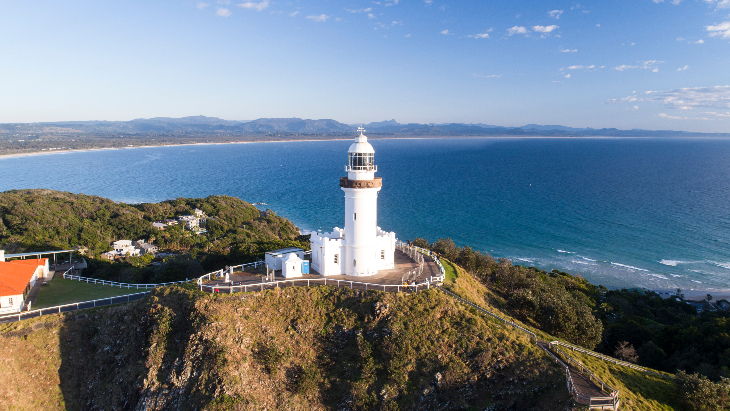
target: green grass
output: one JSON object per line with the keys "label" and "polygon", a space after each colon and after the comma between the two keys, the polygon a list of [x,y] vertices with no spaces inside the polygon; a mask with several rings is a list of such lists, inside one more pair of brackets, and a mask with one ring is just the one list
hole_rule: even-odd
{"label": "green grass", "polygon": [[66,304],[93,300],[116,296],[136,293],[146,291],[142,289],[131,289],[114,287],[107,285],[93,284],[89,284],[79,281],[55,277],[51,282],[41,287],[35,301],[32,305],[31,309],[36,309],[56,306]]}
{"label": "green grass", "polygon": [[664,378],[617,365],[576,351],[561,347],[566,353],[581,362],[602,380],[608,384],[619,390],[619,395],[622,409],[632,409],[654,411],[674,410],[679,409],[679,398],[674,380],[670,378]]}
{"label": "green grass", "polygon": [[453,264],[449,261],[441,257],[441,264],[443,265],[445,272],[445,277],[444,284],[453,284],[457,276],[457,271]]}

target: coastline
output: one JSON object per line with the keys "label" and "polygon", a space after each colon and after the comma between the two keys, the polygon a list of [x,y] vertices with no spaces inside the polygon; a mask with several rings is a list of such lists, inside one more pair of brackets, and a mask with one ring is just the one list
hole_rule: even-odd
{"label": "coastline", "polygon": [[[14,158],[30,156],[77,153],[84,152],[108,150],[117,150],[162,147],[192,146],[205,145],[251,144],[254,143],[279,143],[302,142],[333,141],[348,141],[353,139],[344,137],[342,138],[321,138],[274,140],[265,139],[241,141],[205,142],[166,144],[136,145],[124,147],[105,147],[72,149],[45,151],[35,151],[20,153],[0,154],[0,160],[8,158]],[[482,136],[464,135],[464,136],[382,136],[367,137],[372,140],[412,140],[435,139],[460,139],[464,138],[475,139],[598,139],[654,139],[663,137],[617,136],[580,136],[578,137],[570,136]],[[670,138],[684,138],[682,137],[667,137]]]}

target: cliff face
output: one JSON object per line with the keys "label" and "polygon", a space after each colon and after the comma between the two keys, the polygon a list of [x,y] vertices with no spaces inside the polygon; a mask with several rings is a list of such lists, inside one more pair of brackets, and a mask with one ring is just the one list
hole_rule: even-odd
{"label": "cliff face", "polygon": [[212,295],[177,286],[156,290],[150,297],[125,305],[46,317],[0,327],[0,409],[114,409],[149,410],[288,409],[388,410],[477,408],[527,410],[565,409],[570,402],[561,370],[522,336],[459,305],[436,290],[410,294],[388,294],[327,287],[288,288],[262,292]]}

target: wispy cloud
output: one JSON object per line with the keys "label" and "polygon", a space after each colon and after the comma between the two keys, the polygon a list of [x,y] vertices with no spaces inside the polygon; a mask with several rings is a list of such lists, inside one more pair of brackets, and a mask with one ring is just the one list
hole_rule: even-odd
{"label": "wispy cloud", "polygon": [[513,27],[508,29],[507,31],[509,36],[511,36],[517,34],[527,34],[528,30],[523,26],[515,26]]}
{"label": "wispy cloud", "polygon": [[479,33],[471,35],[466,36],[470,38],[481,39],[488,38],[490,37],[489,33],[493,31],[493,28],[490,28],[490,29],[486,31],[483,33]]}
{"label": "wispy cloud", "polygon": [[703,0],[710,5],[715,7],[718,9],[726,9],[730,8],[730,0]]}
{"label": "wispy cloud", "polygon": [[577,49],[561,49],[560,52],[567,53],[574,53],[578,51]]}
{"label": "wispy cloud", "polygon": [[620,103],[637,101],[656,102],[663,103],[666,108],[684,110],[688,110],[698,108],[711,108],[730,109],[730,86],[716,86],[712,87],[683,88],[664,91],[647,91],[639,95],[633,95],[620,99],[611,99],[607,103]]}
{"label": "wispy cloud", "polygon": [[301,12],[297,11],[295,11],[290,13],[289,12],[289,16],[293,17],[299,14]]}
{"label": "wispy cloud", "polygon": [[684,65],[686,66],[677,69],[677,71],[684,71],[688,69],[689,67],[688,65]]}
{"label": "wispy cloud", "polygon": [[554,18],[559,19],[561,15],[562,15],[564,11],[562,10],[553,10],[548,12],[549,16]]}
{"label": "wispy cloud", "polygon": [[493,74],[489,75],[486,75],[474,73],[472,73],[472,76],[476,78],[499,78],[502,76],[500,75]]}
{"label": "wispy cloud", "polygon": [[325,14],[320,14],[322,15],[309,15],[305,18],[316,22],[324,22],[330,18],[332,16],[329,16]]}
{"label": "wispy cloud", "polygon": [[238,8],[239,7],[246,9],[250,9],[258,11],[261,11],[267,8],[269,4],[269,0],[264,0],[258,3],[249,1],[238,4]]}
{"label": "wispy cloud", "polygon": [[614,67],[614,70],[621,71],[625,71],[631,69],[635,69],[639,67],[637,66],[623,65],[619,65],[621,66]]}
{"label": "wispy cloud", "polygon": [[696,41],[695,44],[704,44],[704,40],[702,39],[700,39]]}
{"label": "wispy cloud", "polygon": [[220,8],[220,7],[216,10],[215,14],[216,16],[225,17],[229,17],[231,14],[230,10],[229,10],[226,8]]}
{"label": "wispy cloud", "polygon": [[[673,0],[669,1],[671,4],[676,5],[680,4],[682,0]],[[654,3],[662,3],[665,1],[663,0],[653,0]]]}
{"label": "wispy cloud", "polygon": [[366,8],[356,9],[346,9],[344,10],[350,13],[368,13],[372,11],[372,8],[370,7]]}
{"label": "wispy cloud", "polygon": [[440,34],[445,35],[449,35],[450,33],[448,29],[446,29],[441,31],[440,30]]}
{"label": "wispy cloud", "polygon": [[619,71],[624,71],[632,69],[639,69],[637,68],[645,69],[649,69],[655,72],[659,72],[658,64],[664,63],[664,61],[652,60],[648,60],[646,61],[638,61],[639,65],[622,65],[614,67],[613,69]]}
{"label": "wispy cloud", "polygon": [[549,33],[560,27],[556,25],[544,26],[537,25],[532,27],[533,31],[543,33]]}
{"label": "wispy cloud", "polygon": [[196,7],[199,9],[203,9],[209,6],[209,4],[201,1],[196,4]]}
{"label": "wispy cloud", "polygon": [[709,33],[709,36],[713,37],[718,36],[722,38],[730,38],[730,21],[726,21],[716,25],[711,25],[706,27],[706,29]]}
{"label": "wispy cloud", "polygon": [[572,75],[570,74],[565,75],[564,77],[569,79],[569,77],[570,79]]}

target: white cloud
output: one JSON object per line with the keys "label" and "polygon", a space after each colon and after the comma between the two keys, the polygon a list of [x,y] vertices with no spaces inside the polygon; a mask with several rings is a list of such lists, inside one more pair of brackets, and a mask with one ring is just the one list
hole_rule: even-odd
{"label": "white cloud", "polygon": [[572,75],[570,74],[565,75],[564,77],[569,79],[569,77],[570,79]]}
{"label": "white cloud", "polygon": [[678,37],[677,36],[676,41],[681,41],[679,42],[686,40],[682,37]]}
{"label": "white cloud", "polygon": [[634,111],[635,110],[638,110],[639,108],[639,106],[633,106]]}
{"label": "white cloud", "polygon": [[305,18],[316,22],[324,22],[332,16],[324,15],[326,14],[322,14],[320,15],[309,15]]}
{"label": "white cloud", "polygon": [[562,15],[564,11],[562,10],[553,10],[549,12],[549,15],[554,18],[559,19],[561,15]]}
{"label": "white cloud", "polygon": [[639,67],[637,66],[622,65],[620,66],[614,67],[614,70],[620,71],[624,71],[630,69],[635,69]]}
{"label": "white cloud", "polygon": [[405,34],[404,37],[409,38],[411,37],[411,34]]}
{"label": "white cloud", "polygon": [[561,49],[560,52],[567,53],[573,53],[579,51],[576,49]]}
{"label": "white cloud", "polygon": [[218,8],[215,14],[217,16],[224,17],[228,17],[232,14],[231,13],[228,9],[224,8]]}
{"label": "white cloud", "polygon": [[726,21],[717,25],[712,25],[705,27],[711,37],[719,36],[722,38],[730,38],[730,21]]}
{"label": "white cloud", "polygon": [[527,34],[528,32],[528,30],[523,26],[515,26],[507,30],[508,31],[508,35],[511,36],[515,34]]}
{"label": "white cloud", "polygon": [[558,28],[560,27],[556,25],[544,26],[537,25],[532,27],[532,29],[536,32],[545,33],[549,33]]}
{"label": "white cloud", "polygon": [[696,44],[704,44],[704,40],[703,39],[699,39],[699,40],[694,43]]}
{"label": "white cloud", "polygon": [[705,2],[712,6],[716,7],[718,9],[726,9],[730,8],[730,0],[705,0]]}
{"label": "white cloud", "polygon": [[368,7],[369,8],[353,9],[346,9],[344,10],[350,13],[368,13],[372,11],[372,8]]}
{"label": "white cloud", "polygon": [[683,66],[685,67],[679,68],[678,67],[677,71],[684,71],[688,69],[690,67],[687,65]]}
{"label": "white cloud", "polygon": [[[682,0],[671,0],[670,3],[674,4],[672,5],[677,5],[681,3]],[[654,3],[662,3],[665,1],[663,0],[653,0]]]}
{"label": "white cloud", "polygon": [[439,33],[443,35],[447,35],[449,34],[449,30],[447,29],[443,30]]}
{"label": "white cloud", "polygon": [[490,29],[484,32],[485,33],[480,33],[472,35],[469,35],[466,37],[480,39],[488,38],[490,37],[489,33],[493,31],[493,28],[490,28]]}
{"label": "white cloud", "polygon": [[289,16],[293,17],[299,14],[299,11],[296,11],[289,13]]}
{"label": "white cloud", "polygon": [[600,24],[599,25],[597,22],[596,27],[601,27]]}
{"label": "white cloud", "polygon": [[370,13],[368,13],[368,18],[370,19],[374,19],[377,17],[374,14]]}
{"label": "white cloud", "polygon": [[203,9],[209,6],[209,4],[201,1],[196,4],[196,7],[199,9]]}
{"label": "white cloud", "polygon": [[655,102],[663,103],[665,107],[670,109],[689,110],[697,108],[711,108],[730,109],[730,86],[716,86],[712,87],[683,88],[664,91],[647,91],[643,93],[645,97],[639,98],[635,96],[631,96],[620,99],[614,99],[607,101],[610,103],[618,103],[638,101]]}
{"label": "white cloud", "polygon": [[425,4],[429,5],[433,4],[433,0],[423,0]]}
{"label": "white cloud", "polygon": [[581,65],[575,65],[573,66],[569,66],[568,69],[571,70],[575,70],[582,69],[585,67]]}
{"label": "white cloud", "polygon": [[238,4],[238,7],[255,10],[257,11],[261,11],[267,8],[269,4],[269,0],[264,0],[258,3],[252,2],[250,2],[250,1]]}

